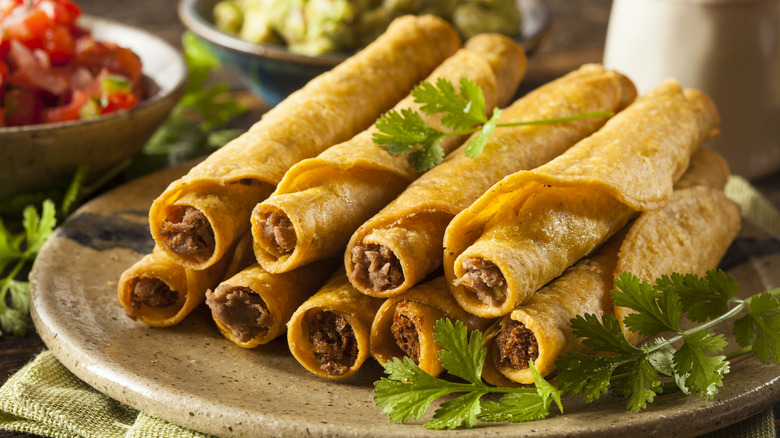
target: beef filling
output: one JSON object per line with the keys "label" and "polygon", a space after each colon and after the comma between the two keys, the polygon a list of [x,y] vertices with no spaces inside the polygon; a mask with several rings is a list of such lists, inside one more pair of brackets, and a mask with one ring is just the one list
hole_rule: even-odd
{"label": "beef filling", "polygon": [[269,326],[273,323],[273,319],[269,312],[264,300],[250,289],[245,287],[234,287],[227,284],[223,284],[207,294],[206,303],[211,309],[215,319],[221,322],[239,342],[245,343],[262,333],[267,332]]}
{"label": "beef filling", "polygon": [[290,254],[295,248],[297,241],[297,237],[291,221],[286,214],[280,211],[275,211],[271,213],[262,215],[258,217],[259,222],[263,224],[261,228],[264,243],[268,246],[272,248],[271,252],[280,255]]}
{"label": "beef filling", "polygon": [[321,369],[329,374],[338,375],[344,374],[355,363],[358,353],[357,341],[351,326],[342,316],[328,311],[315,314],[309,326],[309,340],[312,345],[317,360]]}
{"label": "beef filling", "polygon": [[192,257],[199,262],[207,261],[214,252],[215,246],[214,232],[207,218],[202,212],[191,206],[174,206],[169,212],[160,229],[160,233],[169,249],[178,254]]}
{"label": "beef filling", "polygon": [[499,268],[491,262],[480,258],[464,258],[462,265],[466,272],[463,276],[455,281],[455,285],[463,285],[473,290],[481,302],[491,305],[500,305],[505,299],[505,279]]}
{"label": "beef filling", "polygon": [[396,343],[406,355],[412,359],[415,363],[419,364],[420,350],[420,345],[419,336],[417,331],[415,318],[410,318],[397,309],[393,317],[393,322],[391,326],[391,331],[395,339]]}
{"label": "beef filling", "polygon": [[354,265],[354,278],[358,283],[378,292],[396,288],[402,284],[404,280],[404,275],[399,261],[392,251],[383,245],[371,244],[365,246],[359,245],[352,248],[352,261]]}
{"label": "beef filling", "polygon": [[161,279],[144,277],[136,280],[131,290],[130,297],[130,303],[133,310],[139,310],[143,304],[154,308],[164,308],[174,305],[178,299],[178,292],[171,290]]}
{"label": "beef filling", "polygon": [[496,339],[500,360],[500,364],[505,367],[510,367],[519,370],[529,368],[529,360],[536,360],[539,355],[539,348],[537,340],[532,331],[525,327],[525,325],[516,321],[512,321],[509,325],[500,332]]}

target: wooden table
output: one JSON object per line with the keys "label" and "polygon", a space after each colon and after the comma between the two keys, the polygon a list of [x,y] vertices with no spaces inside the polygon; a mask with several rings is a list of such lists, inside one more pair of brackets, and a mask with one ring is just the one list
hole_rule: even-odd
{"label": "wooden table", "polygon": [[[586,62],[601,62],[611,0],[572,1],[568,0],[547,0],[553,17],[551,26],[543,42],[530,57],[528,71],[521,87],[525,90],[529,90],[578,67]],[[78,0],[85,14],[109,18],[153,32],[176,46],[181,46],[180,37],[184,28],[178,19],[175,0],[134,0],[132,6],[99,0]],[[0,384],[13,373],[42,351],[45,347],[28,317],[28,334],[23,337],[0,335]],[[754,182],[755,186],[780,209],[780,171],[770,176]],[[237,84],[235,76],[228,72],[222,72],[218,79]],[[0,431],[0,437],[34,437],[34,435],[13,433]],[[263,108],[262,103],[258,101],[258,108]]]}

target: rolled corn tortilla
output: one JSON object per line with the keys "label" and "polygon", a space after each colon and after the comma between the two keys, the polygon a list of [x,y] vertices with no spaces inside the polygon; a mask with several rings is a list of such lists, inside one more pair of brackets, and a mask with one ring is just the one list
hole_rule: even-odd
{"label": "rolled corn tortilla", "polygon": [[[674,272],[703,274],[706,270],[715,268],[740,230],[740,209],[722,193],[729,172],[722,157],[710,149],[700,149],[693,157],[691,167],[677,184],[671,197],[658,209],[644,212],[631,224],[612,238],[592,255],[571,266],[559,277],[535,293],[528,301],[494,323],[485,333],[488,354],[482,376],[491,384],[505,386],[514,383],[528,384],[534,381],[527,362],[532,359],[539,374],[545,376],[554,371],[556,358],[569,351],[585,351],[584,347],[571,328],[570,320],[578,315],[591,314],[600,319],[606,314],[614,314],[622,320],[624,313],[614,307],[610,293],[614,286],[614,279],[619,273],[628,270],[648,282]],[[634,334],[624,330],[630,342],[636,345],[640,339]]]}
{"label": "rolled corn tortilla", "polygon": [[[251,217],[256,256],[259,264],[270,272],[284,272],[343,251],[349,238],[359,226],[394,198],[420,174],[412,168],[406,155],[392,155],[385,148],[375,145],[372,137],[378,130],[374,126],[347,141],[329,148],[317,157],[301,161],[289,170],[270,197],[256,206]],[[441,77],[457,85],[461,78],[469,78],[481,88],[485,97],[487,111],[506,104],[513,96],[525,71],[526,59],[523,50],[511,39],[495,34],[483,34],[466,42],[465,47],[443,62],[426,80],[434,84]],[[393,110],[418,109],[421,105],[410,94],[395,106]],[[447,138],[440,143],[446,154],[464,141],[465,136]],[[424,116],[428,123],[443,131],[440,115]]]}
{"label": "rolled corn tortilla", "polygon": [[153,327],[165,327],[174,325],[180,322],[199,305],[204,301],[206,291],[219,283],[226,275],[230,275],[229,270],[241,265],[239,256],[235,261],[230,257],[225,257],[216,264],[204,270],[193,270],[180,265],[157,247],[151,253],[146,255],[121,274],[118,284],[118,298],[128,317],[139,320]]}
{"label": "rolled corn tortilla", "polygon": [[[352,235],[345,253],[345,268],[352,284],[363,293],[381,297],[397,295],[409,289],[442,265],[442,241],[446,226],[454,216],[473,202],[492,185],[508,174],[524,169],[534,168],[552,159],[603,125],[605,118],[590,118],[571,122],[495,129],[479,158],[465,157],[463,146],[448,155],[443,162],[414,181],[392,202],[366,222]],[[620,111],[636,97],[636,89],[625,76],[591,63],[525,95],[503,110],[499,122],[525,121],[555,118],[597,111]]]}
{"label": "rolled corn tortilla", "polygon": [[410,357],[424,371],[434,377],[444,372],[438,353],[441,348],[434,340],[434,326],[437,320],[444,319],[463,322],[469,331],[486,329],[493,320],[477,317],[464,311],[452,297],[443,276],[439,276],[429,281],[419,284],[400,295],[386,299],[377,312],[371,327],[370,342],[370,354],[383,366],[394,357]]}
{"label": "rolled corn tortilla", "polygon": [[216,263],[234,242],[250,228],[249,217],[255,205],[270,195],[287,170],[300,160],[315,156],[331,145],[344,141],[370,126],[380,114],[406,95],[412,87],[428,75],[434,68],[458,49],[460,42],[455,30],[444,21],[432,16],[404,16],[394,21],[384,34],[371,44],[330,71],[320,75],[272,109],[245,133],[212,154],[183,177],[175,181],[154,201],[150,213],[150,227],[155,242],[182,265],[195,269],[203,269]]}
{"label": "rolled corn tortilla", "polygon": [[315,295],[305,301],[295,312],[288,323],[287,332],[288,346],[295,359],[307,370],[320,377],[337,380],[346,378],[356,373],[369,356],[369,341],[371,324],[383,300],[362,294],[351,286],[342,269],[339,269]]}
{"label": "rolled corn tortilla", "polygon": [[244,348],[251,348],[267,343],[286,332],[286,325],[292,315],[303,302],[316,292],[337,267],[337,259],[331,258],[312,263],[292,271],[280,274],[271,274],[258,265],[254,264],[221,283],[206,293],[206,303],[211,310],[212,316],[221,333],[232,342]]}
{"label": "rolled corn tortilla", "polygon": [[529,298],[533,293],[608,239],[640,211],[657,208],[670,196],[674,184],[688,167],[691,156],[708,137],[718,121],[717,110],[709,97],[694,90],[683,90],[676,81],[669,80],[639,98],[631,105],[608,121],[602,129],[581,141],[559,157],[534,170],[518,172],[502,180],[450,222],[444,238],[444,269],[455,299],[468,311],[481,317],[498,317],[506,314]]}

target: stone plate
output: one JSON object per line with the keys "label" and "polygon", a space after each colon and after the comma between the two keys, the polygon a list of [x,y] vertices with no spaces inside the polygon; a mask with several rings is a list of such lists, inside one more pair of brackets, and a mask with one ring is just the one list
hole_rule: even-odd
{"label": "stone plate", "polygon": [[[153,199],[174,179],[188,170],[183,167],[161,172],[122,186],[88,203],[57,229],[38,256],[31,275],[31,311],[38,333],[55,356],[72,372],[98,390],[126,404],[160,418],[199,431],[227,437],[284,436],[379,436],[430,437],[432,432],[417,424],[396,424],[389,422],[372,401],[373,382],[383,376],[381,366],[369,360],[357,374],[342,382],[327,381],[307,372],[288,352],[285,337],[253,350],[241,349],[222,337],[212,322],[208,309],[200,308],[178,326],[157,330],[126,318],[116,296],[117,281],[121,273],[153,248],[146,213]],[[644,412],[635,413],[625,410],[625,400],[608,396],[588,406],[578,399],[564,399],[565,414],[555,414],[546,420],[519,424],[487,423],[475,429],[437,432],[436,436],[486,436],[502,434],[520,437],[587,436],[612,437],[640,434],[644,436],[681,436],[702,434],[748,418],[780,401],[780,367],[760,364],[754,357],[734,360],[719,395],[709,402],[675,393],[662,395]],[[746,220],[742,232],[721,265],[739,279],[744,294],[752,294],[780,286],[780,241]]]}

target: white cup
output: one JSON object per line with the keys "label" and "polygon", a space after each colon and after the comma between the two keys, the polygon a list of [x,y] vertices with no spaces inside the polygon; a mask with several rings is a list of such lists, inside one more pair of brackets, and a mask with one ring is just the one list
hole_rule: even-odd
{"label": "white cup", "polygon": [[723,154],[734,173],[749,178],[759,178],[780,169],[780,25],[779,0],[614,0],[609,21],[604,56],[604,65],[624,73],[634,81],[640,94],[648,91],[668,78],[675,78],[685,87],[696,88],[708,93],[714,100],[721,115],[721,135],[707,144]]}

